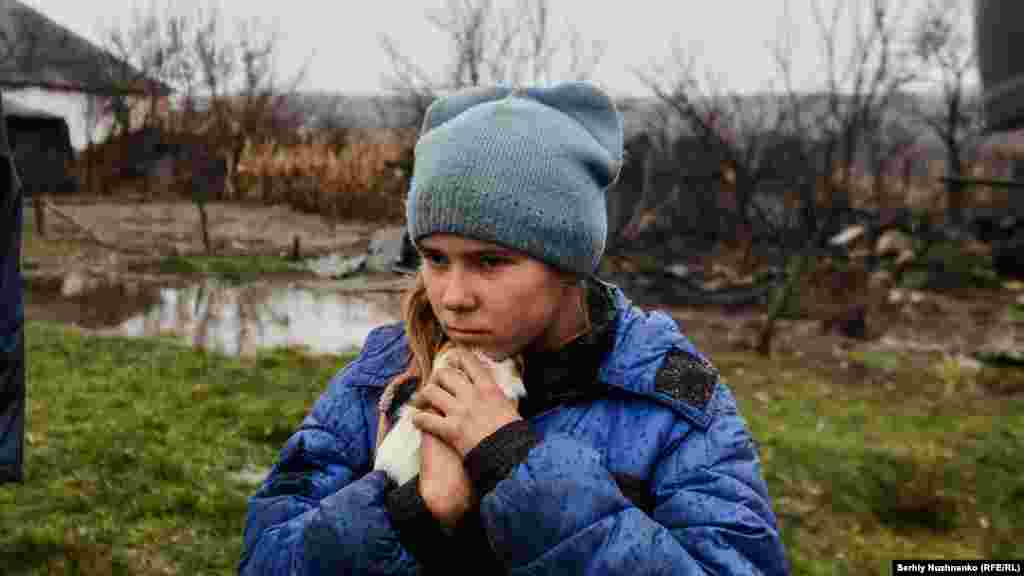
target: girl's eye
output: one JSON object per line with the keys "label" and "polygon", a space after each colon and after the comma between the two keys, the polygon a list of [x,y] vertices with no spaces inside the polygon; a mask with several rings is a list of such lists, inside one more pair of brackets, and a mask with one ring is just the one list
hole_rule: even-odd
{"label": "girl's eye", "polygon": [[504,258],[495,256],[485,256],[480,258],[481,265],[485,268],[493,268],[504,264],[508,262],[508,260]]}
{"label": "girl's eye", "polygon": [[425,261],[432,265],[437,266],[442,265],[446,262],[445,257],[439,254],[431,253],[426,253],[422,255],[422,256]]}

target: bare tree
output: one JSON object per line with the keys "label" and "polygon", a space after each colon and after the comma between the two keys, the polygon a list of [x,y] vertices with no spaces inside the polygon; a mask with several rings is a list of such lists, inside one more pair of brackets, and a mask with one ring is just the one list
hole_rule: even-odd
{"label": "bare tree", "polygon": [[[818,28],[825,77],[822,90],[814,94],[800,94],[793,83],[792,39],[783,34],[775,48],[775,58],[784,87],[788,130],[800,136],[807,171],[795,182],[800,193],[806,240],[803,249],[789,258],[787,281],[773,303],[758,336],[757,350],[764,355],[770,352],[777,320],[788,308],[807,272],[814,269],[815,254],[836,228],[842,215],[849,213],[854,169],[864,145],[878,138],[892,101],[916,78],[900,38],[899,7],[885,0],[870,0],[866,9],[862,1],[836,2],[830,15],[826,17],[819,0],[809,0]],[[858,315],[862,326],[866,309],[857,303],[848,303],[849,307],[838,313]],[[817,206],[822,196],[830,205],[824,224],[819,226]],[[847,8],[848,35],[841,34],[842,7]],[[844,40],[849,43],[845,64],[839,62]],[[874,158],[882,156],[876,147]]]}
{"label": "bare tree", "polygon": [[[829,20],[825,19],[819,0],[811,0],[812,11],[819,27],[826,72],[825,111],[814,120],[825,129],[824,139],[826,143],[823,167],[825,171],[826,197],[832,204],[825,225],[826,234],[834,232],[839,218],[850,210],[851,204],[850,194],[852,175],[864,142],[874,138],[892,101],[915,77],[900,38],[900,19],[902,6],[888,0],[868,0],[866,9],[862,0],[835,3]],[[845,65],[839,63],[841,7],[848,7],[850,54]],[[838,183],[832,176],[837,161],[839,173]]]}
{"label": "bare tree", "polygon": [[305,77],[305,67],[291,77],[283,80],[277,74],[274,59],[278,51],[279,36],[276,29],[266,27],[256,20],[238,21],[234,39],[223,39],[218,14],[214,9],[202,23],[195,36],[194,49],[202,74],[219,148],[228,160],[229,185],[228,190],[233,197],[239,197],[241,190],[238,167],[247,145],[259,145],[283,137],[297,128],[301,120],[289,106]]}
{"label": "bare tree", "polygon": [[[194,66],[186,45],[186,35],[191,23],[186,16],[168,11],[163,15],[157,14],[155,3],[151,3],[145,14],[137,3],[133,8],[131,24],[122,28],[110,28],[104,32],[103,48],[112,54],[115,64],[99,73],[103,83],[112,86],[141,84],[148,87],[160,83],[177,89],[182,87],[191,88],[194,76]],[[165,91],[149,90],[145,93],[149,98],[131,98],[122,91],[115,90],[108,99],[107,106],[114,119],[114,131],[126,135],[133,127],[133,117],[139,116],[139,108],[143,106],[142,124],[147,126],[159,123],[158,112],[161,98],[168,95]]]}
{"label": "bare tree", "polygon": [[968,90],[970,77],[977,67],[975,48],[965,29],[965,5],[955,0],[930,0],[918,14],[913,26],[911,39],[913,51],[928,87],[938,87],[940,98],[940,107],[921,106],[917,113],[921,123],[941,141],[945,151],[947,207],[946,214],[947,224],[959,229],[964,223],[963,212],[966,187],[963,181],[967,166],[969,151],[975,147],[982,132],[980,100]]}
{"label": "bare tree", "polygon": [[[211,3],[190,13],[169,6],[160,14],[152,2],[145,12],[136,5],[134,21],[128,26],[107,31],[108,43],[112,51],[146,77],[159,80],[174,88],[177,93],[167,107],[159,106],[154,96],[143,123],[154,134],[144,154],[143,163],[172,161],[174,180],[184,180],[190,196],[199,209],[203,241],[208,252],[212,250],[205,207],[208,201],[229,195],[236,198],[241,194],[238,167],[247,144],[259,144],[295,130],[298,120],[287,105],[306,74],[304,69],[282,82],[274,66],[278,38],[276,32],[253,21],[236,20],[234,31],[229,30],[215,4]],[[121,114],[131,114],[122,106]]]}
{"label": "bare tree", "polygon": [[[762,162],[767,147],[776,143],[783,118],[778,112],[771,95],[744,95],[723,91],[711,76],[702,81],[697,75],[695,61],[676,45],[673,50],[674,61],[671,70],[656,65],[654,73],[634,72],[656,97],[693,135],[707,153],[702,161],[695,162],[669,156],[669,161],[680,168],[678,194],[715,194],[723,189],[698,180],[717,180],[735,191],[735,212],[730,220],[741,225],[749,224],[749,204],[766,172],[774,167]],[[703,218],[701,236],[718,235],[718,218]],[[717,210],[718,199],[713,197],[701,201],[704,206]],[[693,172],[708,162],[715,164],[708,173],[699,175]],[[679,197],[668,200],[678,203]],[[664,118],[663,126],[670,122]]]}
{"label": "bare tree", "polygon": [[[895,227],[898,223],[897,216],[905,206],[893,206],[892,197],[897,190],[905,200],[908,191],[909,175],[915,147],[920,138],[920,133],[915,124],[905,118],[894,118],[889,120],[883,119],[874,136],[866,142],[868,171],[871,177],[871,196],[870,201],[877,209],[879,219],[866,229],[868,246],[875,247],[884,227]],[[867,256],[866,267],[869,272],[874,272],[878,265],[878,256],[873,248]]]}
{"label": "bare tree", "polygon": [[[554,74],[579,79],[588,78],[603,53],[603,42],[593,42],[590,51],[583,51],[583,41],[576,30],[570,29],[561,40],[569,40],[568,61],[565,71],[555,70],[555,60],[563,50],[552,26],[551,10],[547,0],[518,0],[515,6],[499,12],[492,0],[448,0],[444,10],[428,14],[427,18],[435,27],[449,35],[452,43],[452,59],[443,79],[428,83],[436,90],[449,90],[484,84],[503,83],[515,85],[524,82],[550,82]],[[394,42],[384,35],[385,46],[394,46]]]}
{"label": "bare tree", "polygon": [[[385,86],[396,93],[398,101],[406,110],[404,127],[418,130],[428,107],[438,94],[470,86],[499,83],[515,85],[524,82],[548,82],[556,78],[586,79],[590,76],[603,54],[604,44],[598,41],[592,42],[587,51],[584,41],[576,30],[570,29],[560,38],[556,37],[548,0],[518,0],[515,6],[499,12],[492,0],[448,0],[443,10],[427,14],[427,19],[434,27],[448,35],[451,41],[451,61],[439,77],[426,72],[401,52],[393,39],[384,33],[380,40],[392,63],[392,72],[384,78]],[[398,166],[407,176],[412,174],[412,150],[408,149]],[[563,67],[557,65],[558,56],[565,54],[568,60]]]}

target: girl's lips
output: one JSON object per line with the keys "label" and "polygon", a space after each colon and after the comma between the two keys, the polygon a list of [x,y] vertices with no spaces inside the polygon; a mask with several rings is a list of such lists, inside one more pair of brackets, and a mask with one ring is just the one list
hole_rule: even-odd
{"label": "girl's lips", "polygon": [[463,335],[482,335],[487,333],[485,331],[475,330],[467,330],[451,327],[446,327],[445,330],[450,333],[453,333]]}

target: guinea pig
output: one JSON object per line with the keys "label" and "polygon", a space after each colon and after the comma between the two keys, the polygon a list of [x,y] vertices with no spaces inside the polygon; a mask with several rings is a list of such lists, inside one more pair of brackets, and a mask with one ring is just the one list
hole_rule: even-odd
{"label": "guinea pig", "polygon": [[[419,473],[422,432],[412,424],[412,417],[418,409],[406,403],[400,407],[396,422],[384,437],[377,449],[373,470],[383,470],[395,484],[401,485],[412,479]],[[522,363],[520,357],[513,357],[498,361],[493,359],[480,349],[472,349],[485,367],[489,369],[496,383],[509,399],[519,399],[526,396],[526,390],[522,378]],[[449,343],[441,348],[433,363],[433,370],[451,366],[455,346]]]}

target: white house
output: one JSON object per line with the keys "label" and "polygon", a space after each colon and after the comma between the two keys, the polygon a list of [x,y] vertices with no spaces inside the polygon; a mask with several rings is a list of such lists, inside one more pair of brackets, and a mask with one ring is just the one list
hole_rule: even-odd
{"label": "white house", "polygon": [[144,98],[150,86],[159,94],[159,104],[164,105],[170,90],[163,84],[143,80],[138,72],[112,55],[18,0],[0,0],[0,88],[8,101],[16,102],[28,108],[60,116],[66,120],[72,145],[78,151],[90,141],[97,141],[105,135],[112,123],[109,106],[111,96],[118,93],[129,98]]}

